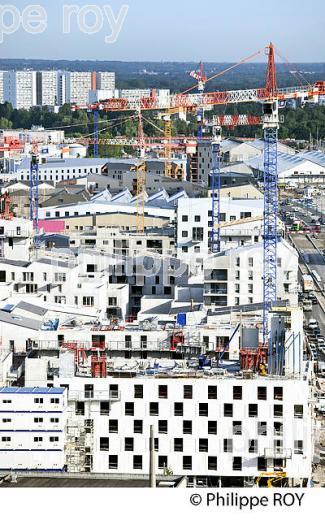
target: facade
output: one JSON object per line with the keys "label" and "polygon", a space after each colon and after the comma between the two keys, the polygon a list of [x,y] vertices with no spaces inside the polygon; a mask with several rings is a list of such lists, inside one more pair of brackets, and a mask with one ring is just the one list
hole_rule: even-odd
{"label": "facade", "polygon": [[89,101],[89,93],[93,88],[93,72],[65,72],[66,94],[66,102],[74,104],[87,104]]}
{"label": "facade", "polygon": [[5,102],[4,93],[4,77],[6,73],[5,71],[0,71],[0,104],[3,104]]}
{"label": "facade", "polygon": [[[204,263],[204,300],[205,306],[210,308],[227,307],[259,303],[263,302],[263,261],[264,255],[263,242],[255,244],[227,250],[213,256],[209,256]],[[278,263],[277,296],[278,300],[289,301],[291,306],[297,306],[298,300],[298,254],[287,242],[281,241],[278,245]]]}
{"label": "facade", "polygon": [[[187,199],[179,200],[177,211],[177,253],[178,257],[193,264],[198,264],[202,266],[203,259],[207,256],[210,250],[212,231],[212,198]],[[221,230],[221,248],[226,249],[243,245],[256,243],[262,241],[262,232],[264,204],[262,199],[234,199],[227,197],[221,198],[221,224],[224,226]]]}
{"label": "facade", "polygon": [[[30,249],[32,244],[33,230],[33,226],[31,222],[24,219],[6,220],[0,219],[0,259],[15,260],[20,260],[24,261],[29,259]],[[3,283],[4,274],[2,271],[1,275]]]}
{"label": "facade", "polygon": [[61,388],[46,388],[6,387],[0,389],[0,471],[63,471],[65,464],[65,434],[67,415],[67,399],[65,390]]}
{"label": "facade", "polygon": [[26,70],[24,71],[7,71],[4,75],[4,101],[10,102],[15,109],[29,109],[37,104],[37,87],[36,72]]}
{"label": "facade", "polygon": [[[49,159],[40,164],[39,165],[39,181],[49,181],[55,184],[60,183],[58,182],[73,180],[87,175],[93,173],[100,173],[106,161],[102,159],[61,159],[49,158]],[[30,164],[28,159],[22,161],[20,165],[16,169],[14,176],[17,180],[24,181],[29,181],[30,171]]]}
{"label": "facade", "polygon": [[115,91],[115,73],[113,72],[108,72],[104,71],[106,72],[97,72],[97,77],[96,86],[98,90],[104,90]]}
{"label": "facade", "polygon": [[[164,475],[169,470],[176,476],[185,476],[195,479],[199,477],[207,482],[210,477],[223,484],[233,478],[254,478],[264,471],[285,471],[288,477],[299,481],[310,476],[312,452],[311,437],[311,413],[308,382],[298,378],[294,380],[258,378],[250,381],[234,377],[226,379],[197,377],[180,378],[169,376],[163,378],[147,377],[105,380],[72,378],[55,380],[55,385],[69,385],[69,413],[80,438],[87,427],[90,432],[85,446],[89,455],[86,471],[94,473],[144,475],[149,473],[149,426],[154,425],[157,475]],[[67,460],[68,472],[85,471],[82,447],[75,446],[73,459],[69,454]]]}
{"label": "facade", "polygon": [[58,71],[37,71],[36,73],[37,91],[37,95],[36,104],[39,106],[54,106],[58,105]]}

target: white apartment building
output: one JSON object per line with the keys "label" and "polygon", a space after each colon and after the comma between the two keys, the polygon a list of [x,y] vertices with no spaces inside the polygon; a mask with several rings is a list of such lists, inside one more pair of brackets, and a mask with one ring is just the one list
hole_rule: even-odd
{"label": "white apartment building", "polygon": [[[227,250],[215,255],[211,255],[204,260],[204,303],[207,308],[227,307],[259,303],[263,301],[264,252],[263,242]],[[298,302],[298,254],[288,242],[281,240],[278,245],[277,299],[282,300],[288,300],[292,306],[297,306]]]}
{"label": "white apartment building", "polygon": [[66,102],[74,104],[85,104],[89,103],[89,92],[93,90],[94,82],[94,73],[90,72],[66,72]]}
{"label": "white apartment building", "polygon": [[32,222],[24,219],[18,219],[8,220],[0,219],[0,259],[24,261],[28,260],[30,255],[30,250],[33,238],[33,226]]}
{"label": "white apartment building", "polygon": [[36,75],[37,79],[37,97],[36,104],[40,106],[54,106],[58,105],[58,71],[37,71]]}
{"label": "white apartment building", "polygon": [[5,387],[0,389],[0,471],[63,471],[65,463],[65,432],[67,416],[67,396],[64,388],[47,388]]}
{"label": "white apartment building", "polygon": [[115,91],[115,73],[113,72],[108,72],[104,71],[106,72],[97,72],[97,77],[96,84],[97,90],[102,90]]}
{"label": "white apartment building", "polygon": [[[283,377],[263,378],[256,376],[251,380],[244,379],[240,376],[208,377],[198,373],[184,377],[166,373],[160,377],[113,378],[108,379],[54,378],[54,387],[68,386],[69,419],[67,424],[69,450],[66,455],[67,471],[114,474],[149,475],[149,435],[150,425],[154,427],[157,475],[164,475],[169,470],[176,476],[188,476],[194,484],[199,476],[207,486],[207,480],[212,478],[215,485],[227,485],[228,478],[254,478],[264,471],[283,471],[298,484],[310,477],[313,450],[310,393],[308,381],[300,377],[289,379]],[[73,445],[69,443],[70,436],[76,440]],[[86,461],[83,453],[89,454]]]}
{"label": "white apartment building", "polygon": [[15,109],[29,109],[37,104],[37,87],[36,72],[25,70],[23,71],[9,71],[4,74],[4,101],[10,102]]}
{"label": "white apartment building", "polygon": [[6,71],[0,71],[0,104],[3,104],[5,102],[4,93],[4,77],[6,73]]}
{"label": "white apartment building", "polygon": [[[209,254],[212,234],[212,198],[187,198],[178,200],[177,217],[177,253],[178,257],[194,266],[197,265],[202,266],[203,259]],[[264,203],[262,199],[235,199],[223,197],[221,200],[221,250],[259,242],[262,240],[262,236]]]}

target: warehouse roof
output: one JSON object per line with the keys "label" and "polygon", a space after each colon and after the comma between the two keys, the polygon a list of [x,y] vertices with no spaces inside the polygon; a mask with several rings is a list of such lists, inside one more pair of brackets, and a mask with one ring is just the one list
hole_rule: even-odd
{"label": "warehouse roof", "polygon": [[[299,167],[308,161],[318,165],[325,168],[325,155],[323,152],[315,151],[300,153],[294,155],[281,152],[278,152],[278,172],[280,173],[295,167]],[[245,161],[246,164],[255,169],[262,171],[264,171],[264,162],[263,155],[255,157]]]}
{"label": "warehouse roof", "polygon": [[[55,158],[53,159],[49,159],[44,163],[39,163],[39,169],[60,168],[76,168],[96,166],[103,166],[107,163],[107,159],[93,158],[87,158],[65,159],[61,159]],[[24,169],[30,169],[30,159],[26,158],[17,166],[17,170]]]}

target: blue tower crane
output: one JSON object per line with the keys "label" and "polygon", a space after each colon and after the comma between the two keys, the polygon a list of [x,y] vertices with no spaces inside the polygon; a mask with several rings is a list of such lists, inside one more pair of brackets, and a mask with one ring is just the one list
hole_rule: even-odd
{"label": "blue tower crane", "polygon": [[278,106],[278,100],[275,98],[264,103],[263,107],[264,147],[264,269],[263,292],[263,332],[264,344],[267,344],[269,337],[269,312],[272,306],[276,302],[277,296],[277,255],[278,233],[277,225],[278,215],[278,180],[277,157],[277,144],[279,123]]}
{"label": "blue tower crane", "polygon": [[220,252],[221,246],[221,230],[220,226],[221,222],[221,172],[220,168],[221,162],[221,126],[217,125],[213,125],[212,150],[212,177],[211,181],[212,195],[212,222],[211,245],[210,249],[212,253],[216,253]]}
{"label": "blue tower crane", "polygon": [[30,206],[30,219],[33,223],[36,234],[37,236],[39,229],[39,157],[37,153],[32,153],[31,161],[30,166],[30,192],[29,196]]}

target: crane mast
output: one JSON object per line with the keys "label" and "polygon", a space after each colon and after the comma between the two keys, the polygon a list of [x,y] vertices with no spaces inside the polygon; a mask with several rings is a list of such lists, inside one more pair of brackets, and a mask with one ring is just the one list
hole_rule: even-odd
{"label": "crane mast", "polygon": [[263,301],[263,336],[264,344],[267,344],[269,337],[269,312],[277,298],[277,267],[278,223],[278,181],[277,146],[278,140],[279,118],[278,98],[276,96],[277,85],[276,84],[276,71],[274,59],[274,49],[271,43],[267,50],[269,55],[266,87],[270,96],[269,100],[264,102],[263,107],[264,151],[264,258]]}
{"label": "crane mast", "polygon": [[38,235],[39,227],[39,164],[38,145],[34,143],[32,147],[32,150],[30,166],[30,189],[29,198],[30,206],[29,210],[30,214],[30,219],[33,223],[36,235]]}
{"label": "crane mast", "polygon": [[211,248],[211,253],[216,253],[220,252],[221,246],[221,228],[220,226],[221,222],[220,218],[221,214],[221,169],[220,171],[221,163],[221,143],[222,133],[221,126],[215,124],[212,129],[213,134],[212,141],[212,217],[212,225]]}

